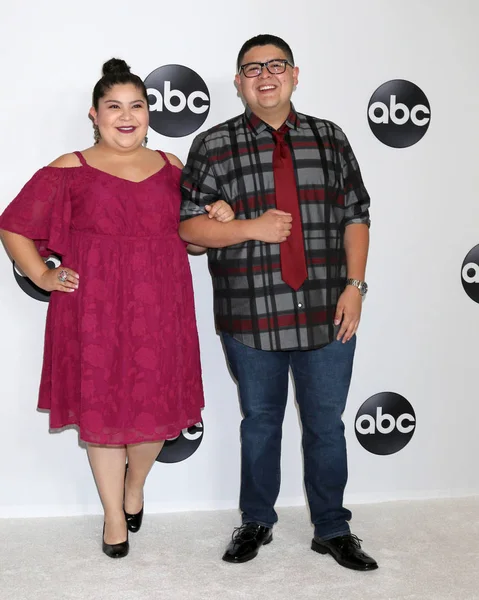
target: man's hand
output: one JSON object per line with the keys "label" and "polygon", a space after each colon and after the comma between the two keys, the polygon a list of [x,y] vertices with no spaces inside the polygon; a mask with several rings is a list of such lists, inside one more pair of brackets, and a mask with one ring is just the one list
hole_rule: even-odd
{"label": "man's hand", "polygon": [[181,239],[191,244],[207,248],[221,248],[255,240],[270,243],[282,243],[291,235],[292,219],[291,214],[275,209],[270,209],[259,217],[250,219],[234,219],[226,223],[220,223],[214,218],[210,218],[210,214],[203,214],[181,222],[179,226],[179,232]]}
{"label": "man's hand", "polygon": [[338,333],[337,340],[345,343],[349,341],[357,331],[360,321],[362,305],[362,298],[359,291],[355,286],[347,285],[340,297],[337,304],[334,322],[335,326],[341,324],[340,329]]}
{"label": "man's hand", "polygon": [[232,208],[225,200],[219,200],[209,205],[206,205],[205,208],[208,213],[208,216],[210,219],[215,218],[217,221],[225,223],[234,220],[235,216],[234,212]]}
{"label": "man's hand", "polygon": [[280,243],[285,241],[291,234],[292,222],[292,218],[291,214],[275,209],[270,209],[259,217],[250,221],[252,230],[251,238],[260,241],[271,243]]}

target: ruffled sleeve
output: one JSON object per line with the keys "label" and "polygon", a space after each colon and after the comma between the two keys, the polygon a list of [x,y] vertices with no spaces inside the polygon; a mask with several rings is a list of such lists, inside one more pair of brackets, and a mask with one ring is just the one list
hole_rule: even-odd
{"label": "ruffled sleeve", "polygon": [[16,233],[33,240],[40,254],[45,257],[52,253],[62,256],[68,253],[71,212],[71,207],[69,187],[69,168],[43,167],[27,183],[16,197],[7,207],[0,217],[0,229]]}

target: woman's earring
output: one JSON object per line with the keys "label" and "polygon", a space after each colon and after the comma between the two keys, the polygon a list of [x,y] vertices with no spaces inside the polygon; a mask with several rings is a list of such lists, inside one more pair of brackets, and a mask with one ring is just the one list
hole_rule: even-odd
{"label": "woman's earring", "polygon": [[97,144],[98,144],[101,138],[100,132],[98,127],[95,123],[93,126],[94,134],[94,143]]}
{"label": "woman's earring", "polygon": [[145,136],[143,144],[144,147],[146,147],[148,142],[148,138],[149,137]]}

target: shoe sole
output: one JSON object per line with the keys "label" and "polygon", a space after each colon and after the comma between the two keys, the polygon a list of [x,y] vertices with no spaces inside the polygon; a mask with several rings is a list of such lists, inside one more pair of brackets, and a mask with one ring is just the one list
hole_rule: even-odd
{"label": "shoe sole", "polygon": [[352,565],[343,561],[335,556],[330,550],[330,549],[320,544],[313,539],[312,542],[311,549],[314,551],[324,555],[329,554],[335,559],[337,563],[346,568],[359,571],[369,571],[374,570],[378,568],[378,564],[373,564],[362,567]]}
{"label": "shoe sole", "polygon": [[[259,551],[259,547],[253,555],[247,555],[247,556],[240,559],[230,558],[225,555],[222,558],[223,561],[236,564],[248,562],[256,557]],[[273,538],[272,533],[271,536],[265,540],[262,544],[262,546],[266,545],[272,542]]]}

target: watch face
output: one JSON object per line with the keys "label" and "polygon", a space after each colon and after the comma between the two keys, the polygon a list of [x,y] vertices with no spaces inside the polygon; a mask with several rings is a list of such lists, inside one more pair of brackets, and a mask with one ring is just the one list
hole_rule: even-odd
{"label": "watch face", "polygon": [[361,296],[366,294],[368,290],[368,286],[367,283],[363,282],[360,287]]}

